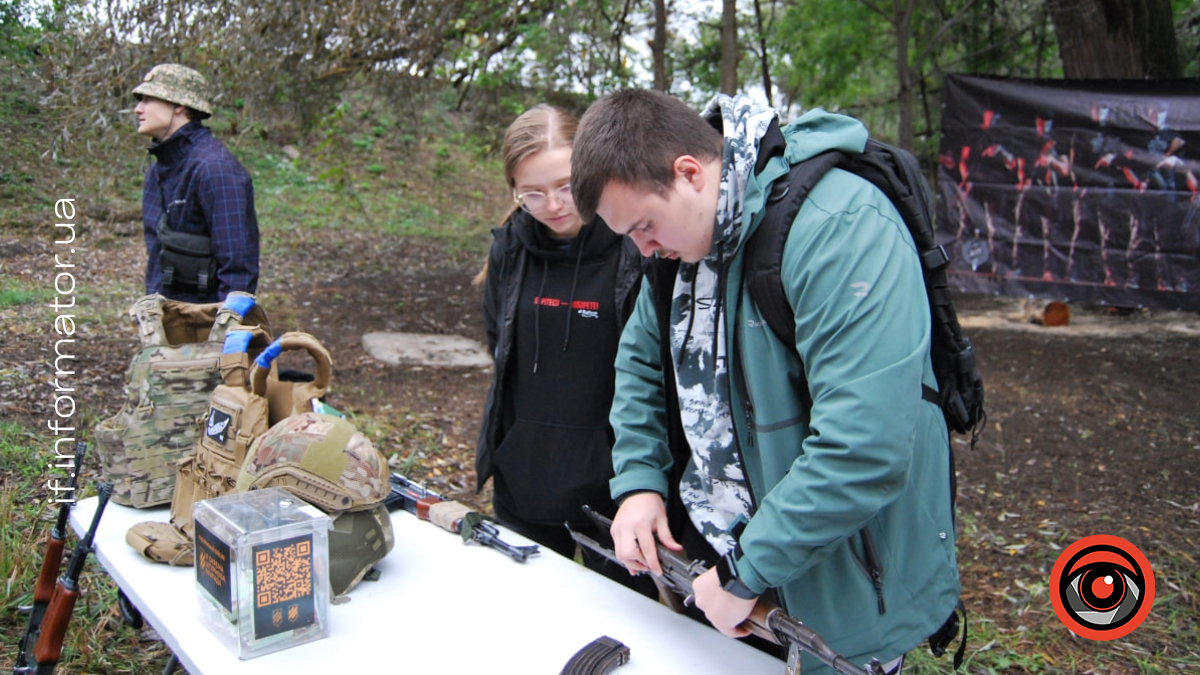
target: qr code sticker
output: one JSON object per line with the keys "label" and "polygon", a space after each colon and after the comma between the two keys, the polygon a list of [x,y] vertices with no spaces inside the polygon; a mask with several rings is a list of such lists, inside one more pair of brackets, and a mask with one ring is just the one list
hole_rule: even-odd
{"label": "qr code sticker", "polygon": [[265,549],[255,550],[255,579],[256,603],[258,607],[264,607],[309,596],[313,594],[313,561],[311,540],[303,539]]}

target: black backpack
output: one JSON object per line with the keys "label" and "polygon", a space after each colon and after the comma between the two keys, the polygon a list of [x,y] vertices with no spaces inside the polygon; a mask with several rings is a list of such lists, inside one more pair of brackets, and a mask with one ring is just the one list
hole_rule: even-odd
{"label": "black backpack", "polygon": [[970,433],[972,448],[985,425],[984,390],[971,341],[962,334],[948,286],[946,270],[950,260],[944,248],[936,244],[933,229],[933,196],[916,159],[911,153],[871,139],[861,155],[831,150],[792,166],[788,176],[775,182],[762,223],[746,244],[745,255],[746,264],[745,281],[753,299],[771,330],[786,344],[794,344],[794,313],[784,294],[780,274],[783,251],[792,224],[803,202],[816,183],[832,168],[837,167],[858,175],[879,188],[893,202],[911,233],[921,260],[932,319],[931,357],[939,392],[923,386],[923,398],[941,406],[948,428],[959,433]]}
{"label": "black backpack", "polygon": [[[752,298],[769,327],[784,344],[794,345],[795,314],[784,293],[780,274],[784,246],[797,213],[812,188],[832,167],[850,171],[878,187],[895,205],[912,236],[921,261],[932,321],[931,358],[939,392],[923,385],[922,398],[941,406],[949,430],[970,435],[972,448],[987,422],[983,402],[984,388],[970,340],[963,335],[948,287],[946,269],[950,260],[944,248],[936,244],[933,229],[933,196],[913,154],[871,139],[860,155],[831,150],[792,166],[787,176],[775,182],[760,226],[746,243],[744,278]],[[933,655],[941,657],[958,632],[961,612],[962,639],[952,661],[956,671],[963,661],[967,639],[966,609],[960,599],[955,611],[928,641]],[[771,150],[781,151],[784,138],[774,123],[759,148],[769,152],[759,160],[760,171]],[[951,508],[953,514],[956,486],[953,452],[949,452]]]}

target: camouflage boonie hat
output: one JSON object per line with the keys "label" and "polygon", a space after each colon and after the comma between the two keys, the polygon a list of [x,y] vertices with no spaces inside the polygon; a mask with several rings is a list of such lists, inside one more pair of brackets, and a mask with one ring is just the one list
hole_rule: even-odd
{"label": "camouflage boonie hat", "polygon": [[212,116],[212,107],[209,101],[210,94],[207,80],[197,71],[179,64],[160,64],[151,69],[145,76],[143,82],[132,90],[131,94],[139,100],[144,96],[148,96],[196,110],[206,116]]}
{"label": "camouflage boonie hat", "polygon": [[378,505],[390,492],[389,474],[386,460],[363,434],[347,421],[337,417],[315,413],[303,413],[283,420],[257,438],[249,450],[238,477],[236,489],[241,492],[275,486],[281,487],[330,514],[368,509]]}

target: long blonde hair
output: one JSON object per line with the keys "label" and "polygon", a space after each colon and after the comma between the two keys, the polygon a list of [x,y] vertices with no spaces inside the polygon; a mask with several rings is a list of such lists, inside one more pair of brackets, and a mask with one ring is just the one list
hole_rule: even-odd
{"label": "long blonde hair", "polygon": [[[578,121],[573,115],[564,109],[546,104],[538,104],[516,118],[506,130],[502,151],[506,184],[510,190],[515,190],[515,174],[519,165],[529,157],[539,152],[562,147],[573,147]],[[486,260],[484,267],[472,280],[473,285],[481,285],[486,279],[488,268]],[[514,206],[505,219],[506,223],[519,206]]]}

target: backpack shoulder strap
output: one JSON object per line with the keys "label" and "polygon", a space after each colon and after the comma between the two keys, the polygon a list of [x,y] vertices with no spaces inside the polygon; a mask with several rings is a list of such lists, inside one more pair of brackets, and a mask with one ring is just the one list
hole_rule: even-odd
{"label": "backpack shoulder strap", "polygon": [[942,407],[949,429],[959,433],[971,433],[973,446],[986,416],[983,407],[983,387],[970,340],[963,335],[953,303],[946,273],[950,260],[944,248],[936,243],[933,227],[933,196],[916,159],[906,151],[872,140],[863,154],[854,157],[846,168],[865,178],[884,191],[899,211],[914,241],[922,266],[932,319],[932,358],[940,392],[923,391],[924,397]]}
{"label": "backpack shoulder strap", "polygon": [[745,244],[745,282],[755,303],[772,331],[784,344],[793,345],[795,340],[795,319],[794,312],[783,291],[781,276],[781,266],[784,248],[793,223],[804,201],[820,179],[832,168],[845,160],[847,155],[839,151],[829,151],[792,166],[788,174],[774,183],[763,220]]}
{"label": "backpack shoulder strap", "polygon": [[[928,213],[932,205],[932,197],[912,155],[905,159],[903,151],[870,139],[864,153],[852,155],[832,149],[792,166],[788,175],[773,186],[763,221],[747,242],[745,282],[755,303],[771,331],[785,344],[795,344],[795,315],[783,291],[781,272],[783,252],[793,222],[804,200],[819,181],[831,168],[838,167],[855,174],[874,185],[894,204],[914,238],[927,281],[927,290],[934,301],[935,330],[947,330],[946,311],[953,312],[943,270],[949,261],[943,248],[936,245]],[[938,391],[922,386],[922,398],[939,405],[945,405]],[[930,276],[940,274],[944,294],[938,291],[936,284],[930,284]]]}

